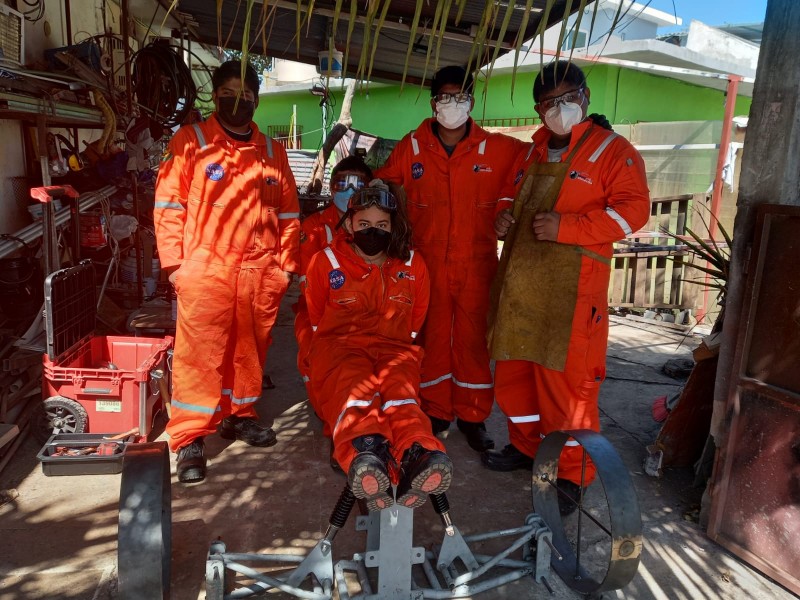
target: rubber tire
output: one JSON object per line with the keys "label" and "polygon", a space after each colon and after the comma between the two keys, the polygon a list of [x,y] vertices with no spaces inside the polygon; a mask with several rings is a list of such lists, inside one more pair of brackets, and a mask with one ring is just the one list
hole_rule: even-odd
{"label": "rubber tire", "polygon": [[[60,396],[53,396],[45,400],[35,408],[32,417],[32,435],[37,442],[44,444],[56,433],[84,433],[88,427],[88,414],[84,407],[74,400]],[[56,431],[52,423],[51,414],[55,411],[65,411],[74,419],[75,424],[72,429]]]}

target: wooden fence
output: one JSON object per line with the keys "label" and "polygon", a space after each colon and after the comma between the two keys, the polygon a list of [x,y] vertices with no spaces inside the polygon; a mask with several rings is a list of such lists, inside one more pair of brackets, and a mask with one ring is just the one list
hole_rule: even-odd
{"label": "wooden fence", "polygon": [[664,234],[665,230],[679,236],[685,236],[687,226],[702,236],[704,225],[692,226],[693,219],[699,222],[697,211],[704,211],[707,204],[706,196],[701,194],[652,199],[651,216],[643,230],[628,237],[617,244],[612,261],[611,284],[609,290],[609,305],[613,307],[686,310],[691,309],[695,311],[702,308],[704,286],[689,281],[702,281],[702,273],[692,268],[693,257],[684,244],[672,237]]}

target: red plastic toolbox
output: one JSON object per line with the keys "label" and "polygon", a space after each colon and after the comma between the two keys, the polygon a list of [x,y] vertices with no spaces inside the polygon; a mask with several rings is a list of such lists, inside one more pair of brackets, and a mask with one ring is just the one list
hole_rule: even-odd
{"label": "red plastic toolbox", "polygon": [[90,262],[84,262],[76,266],[55,272],[48,276],[45,283],[45,316],[47,339],[47,353],[44,357],[43,382],[43,395],[45,399],[59,396],[76,401],[85,409],[88,417],[84,432],[102,433],[127,431],[138,427],[140,436],[146,436],[151,432],[154,416],[163,406],[157,375],[168,377],[167,353],[173,344],[173,337],[156,338],[105,336],[94,336],[96,310],[94,270]]}

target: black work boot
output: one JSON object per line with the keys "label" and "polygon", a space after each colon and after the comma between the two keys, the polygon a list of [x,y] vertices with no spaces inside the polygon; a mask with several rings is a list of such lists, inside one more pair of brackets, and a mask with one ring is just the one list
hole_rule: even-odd
{"label": "black work boot", "polygon": [[521,469],[531,470],[533,465],[533,459],[519,451],[514,445],[508,444],[501,451],[490,450],[486,451],[481,454],[481,463],[490,470],[506,472]]}
{"label": "black work boot", "polygon": [[582,497],[583,490],[580,485],[566,479],[558,478],[556,484],[558,499],[559,511],[562,516],[567,516],[571,514],[578,508],[578,504]]}
{"label": "black work boot", "polygon": [[431,423],[432,431],[433,435],[437,435],[440,433],[448,430],[450,425],[450,421],[443,419],[427,415]]}
{"label": "black work boot", "polygon": [[348,472],[348,483],[355,497],[364,500],[369,511],[381,510],[392,505],[394,501],[388,491],[392,485],[389,475],[389,463],[392,461],[388,442],[383,436],[376,434],[358,437],[351,442],[358,453],[351,463]]}
{"label": "black work boot", "polygon": [[206,460],[204,456],[204,441],[202,437],[198,437],[189,444],[178,449],[177,454],[177,468],[176,468],[178,480],[182,483],[195,483],[203,481],[206,475]]}
{"label": "black work boot", "polygon": [[466,437],[470,447],[477,452],[482,452],[495,448],[494,442],[489,436],[484,422],[468,422],[457,418],[457,427]]}
{"label": "black work boot", "polygon": [[329,444],[329,463],[333,471],[337,473],[344,474],[343,470],[334,456],[334,447],[333,440],[329,438],[328,440]]}
{"label": "black work boot", "polygon": [[405,452],[402,462],[402,472],[400,482],[397,488],[397,504],[409,508],[416,508],[425,503],[428,495],[433,494],[440,494],[446,491],[451,483],[453,466],[449,457],[443,452],[436,450],[428,450],[415,441],[412,446]]}
{"label": "black work boot", "polygon": [[218,430],[221,437],[225,439],[237,439],[243,441],[249,445],[257,447],[268,447],[276,444],[277,440],[275,432],[270,428],[260,424],[253,418],[247,417],[243,418],[232,415],[223,419]]}

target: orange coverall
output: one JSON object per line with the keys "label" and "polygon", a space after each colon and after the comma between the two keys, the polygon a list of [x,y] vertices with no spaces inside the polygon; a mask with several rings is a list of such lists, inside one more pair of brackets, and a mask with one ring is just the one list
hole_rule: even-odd
{"label": "orange coverall", "polygon": [[156,189],[154,218],[160,261],[164,268],[179,266],[175,282],[179,311],[174,352],[172,413],[167,429],[172,450],[177,450],[198,437],[212,433],[221,419],[231,414],[241,417],[256,417],[254,405],[262,394],[262,374],[270,332],[288,284],[286,273],[299,271],[299,206],[295,183],[284,148],[259,132],[254,122],[251,140],[243,143],[227,136],[214,115],[206,122],[181,128],[172,139],[160,168]]}
{"label": "orange coverall", "polygon": [[486,341],[487,320],[490,286],[497,268],[497,241],[493,225],[498,200],[509,179],[514,159],[525,145],[510,137],[486,132],[470,119],[468,132],[449,157],[432,128],[435,119],[426,119],[417,130],[405,136],[393,150],[386,164],[375,173],[375,177],[402,185],[405,190],[414,247],[423,257],[430,271],[431,283],[430,309],[419,341],[425,349],[421,389],[424,411],[430,416],[451,421],[456,417],[469,422],[482,422],[489,416],[493,402],[493,387]]}
{"label": "orange coverall", "polygon": [[[335,205],[331,204],[326,208],[307,217],[301,222],[300,245],[300,261],[299,280],[301,294],[297,303],[294,308],[296,315],[294,323],[295,334],[298,345],[298,369],[306,386],[309,402],[316,412],[320,414],[310,382],[309,371],[309,360],[308,356],[312,337],[312,329],[304,294],[307,270],[313,256],[332,242],[335,236],[342,231],[336,229],[341,217]],[[323,434],[330,437],[327,423],[323,423]]]}
{"label": "orange coverall", "polygon": [[429,450],[445,450],[440,441],[432,435],[429,421],[420,408],[418,392],[422,349],[412,343],[424,320],[429,300],[428,270],[419,254],[414,254],[406,263],[389,257],[382,266],[369,265],[353,251],[346,236],[337,236],[332,245],[315,255],[308,269],[305,295],[314,332],[311,348],[311,383],[319,404],[322,418],[330,427],[334,444],[334,456],[346,473],[356,453],[351,440],[366,434],[382,434],[390,443],[394,459],[399,463],[405,450],[416,441]]}
{"label": "orange coverall", "polygon": [[[495,369],[495,391],[498,404],[507,416],[510,442],[525,455],[535,456],[541,438],[553,430],[584,428],[599,431],[598,399],[600,386],[605,377],[605,364],[608,335],[607,300],[610,272],[610,265],[582,255],[577,299],[564,372],[547,369],[534,362],[519,360],[497,361]],[[553,210],[561,215],[557,242],[580,246],[608,258],[612,256],[614,242],[641,228],[650,216],[650,204],[644,163],[636,149],[623,137],[595,125],[587,140],[574,156]],[[513,171],[514,185],[519,185],[528,166],[533,162],[546,163],[550,131],[543,127],[533,135],[533,143],[521,154]],[[580,483],[582,451],[571,439],[560,456],[558,477]],[[573,127],[570,145],[564,156],[568,155],[577,141],[592,124],[591,119]],[[595,468],[589,463],[587,470],[587,481],[592,482]],[[497,211],[512,207],[512,202],[502,200]]]}

